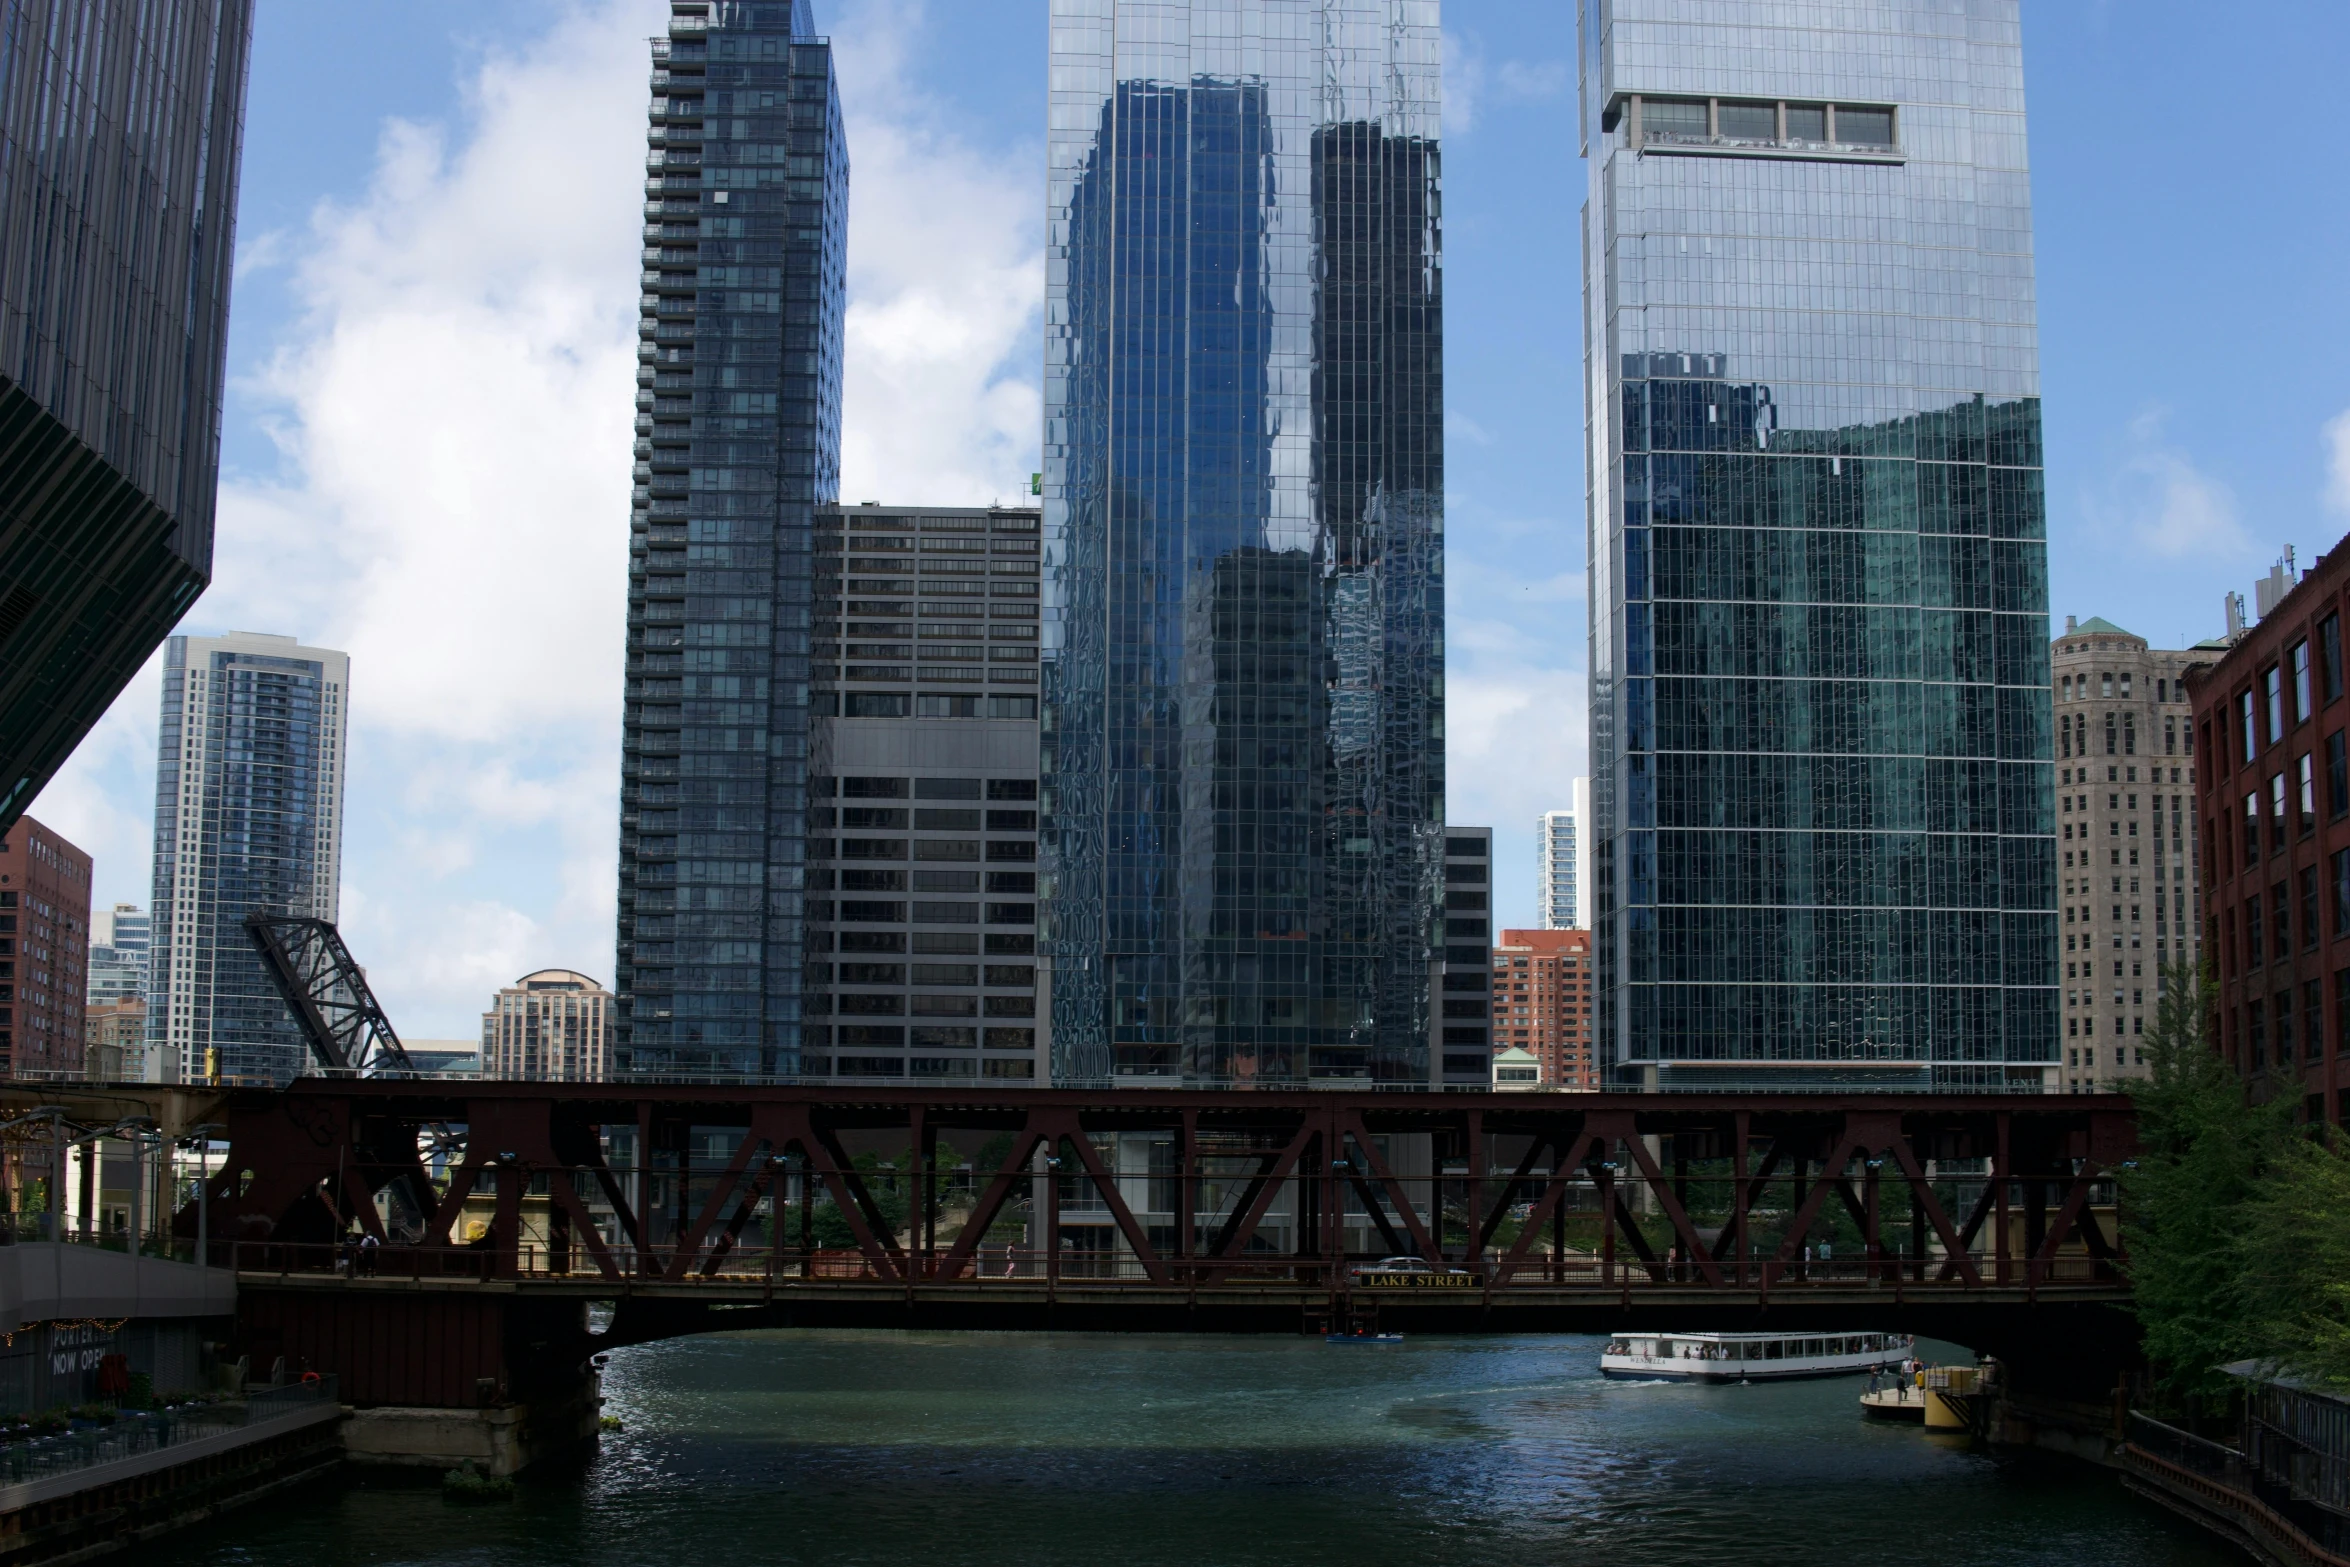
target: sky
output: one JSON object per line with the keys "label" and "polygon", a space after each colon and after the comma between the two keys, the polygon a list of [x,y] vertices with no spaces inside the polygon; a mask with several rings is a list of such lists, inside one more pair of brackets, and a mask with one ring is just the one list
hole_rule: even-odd
{"label": "sky", "polygon": [[[648,37],[666,22],[658,0],[428,0],[327,6],[260,0],[244,143],[215,578],[180,630],[280,632],[351,652],[353,732],[342,887],[342,929],[404,1037],[469,1038],[496,987],[541,966],[611,977],[628,478]],[[2306,566],[2350,528],[2350,179],[2337,155],[2339,83],[2350,71],[2350,6],[2270,0],[2220,13],[2181,0],[2029,0],[2025,22],[2055,617],[2102,615],[2169,647],[2216,633],[2224,589],[2247,590],[2288,543]],[[1576,151],[1571,4],[1445,0],[1449,816],[1496,827],[1498,918],[1536,923],[1533,823],[1584,766],[1586,643],[1576,231],[1585,175]],[[1021,493],[1039,447],[1045,0],[815,0],[837,52],[852,164],[843,498],[976,505]],[[31,811],[95,856],[97,902],[148,903],[160,657],[127,690]]]}

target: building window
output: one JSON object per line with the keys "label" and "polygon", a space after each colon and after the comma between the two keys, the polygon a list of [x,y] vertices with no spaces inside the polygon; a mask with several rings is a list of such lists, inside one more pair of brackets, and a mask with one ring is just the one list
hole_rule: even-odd
{"label": "building window", "polygon": [[2305,753],[2298,758],[2298,806],[2300,831],[2305,837],[2314,830],[2316,819],[2314,760],[2312,755]]}
{"label": "building window", "polygon": [[2330,702],[2341,696],[2343,687],[2342,651],[2338,614],[2326,616],[2319,629],[2321,690],[2325,701]]}
{"label": "building window", "polygon": [[2312,697],[2310,647],[2306,638],[2295,643],[2288,652],[2288,662],[2291,672],[2294,697],[2294,722],[2298,723],[2312,716],[2314,709]]}
{"label": "building window", "polygon": [[2287,830],[2286,823],[2286,780],[2282,773],[2272,775],[2270,782],[2270,809],[2271,818],[2270,843],[2272,851],[2281,851],[2285,846]]}
{"label": "building window", "polygon": [[2265,1066],[2266,1056],[2266,1033],[2264,1015],[2264,1003],[2255,999],[2247,1005],[2247,1035],[2251,1064],[2256,1069]]}
{"label": "building window", "polygon": [[2323,988],[2320,982],[2313,980],[2303,986],[2303,1010],[2302,1047],[2306,1060],[2317,1061],[2323,1057]]}
{"label": "building window", "polygon": [[2319,903],[2319,872],[2315,866],[2304,868],[2298,872],[2303,948],[2312,949],[2318,945],[2319,935],[2318,907]]}
{"label": "building window", "polygon": [[2259,967],[2265,962],[2266,952],[2263,936],[2262,903],[2257,893],[2246,899],[2243,905],[2246,967]]}
{"label": "building window", "polygon": [[2275,995],[2273,1019],[2275,1058],[2280,1067],[2290,1065],[2294,1058],[2293,1023],[2293,993],[2288,989]]}
{"label": "building window", "polygon": [[2335,904],[2333,933],[2336,938],[2350,935],[2350,848],[2333,853],[2331,860]]}
{"label": "building window", "polygon": [[2101,675],[2101,691],[2104,699],[2111,700],[2115,694],[2115,676],[2110,672],[2106,672]]}
{"label": "building window", "polygon": [[2178,723],[2176,715],[2165,717],[2165,731],[2164,746],[2165,754],[2172,755],[2177,754],[2178,744]]}
{"label": "building window", "polygon": [[2337,820],[2350,812],[2350,750],[2346,750],[2344,731],[2336,731],[2327,739],[2329,806],[2329,814]]}
{"label": "building window", "polygon": [[2280,961],[2289,957],[2291,949],[2290,928],[2290,899],[2287,884],[2280,882],[2273,885],[2271,897],[2274,924],[2272,956]]}
{"label": "building window", "polygon": [[2265,693],[2266,743],[2273,745],[2281,739],[2285,730],[2283,708],[2283,675],[2281,666],[2270,666],[2261,676]]}
{"label": "building window", "polygon": [[2249,763],[2256,760],[2258,748],[2255,721],[2255,696],[2248,690],[2239,694],[2239,718],[2243,761]]}
{"label": "building window", "polygon": [[2260,849],[2260,806],[2257,792],[2250,792],[2244,796],[2243,847],[2243,863],[2247,868],[2258,860]]}

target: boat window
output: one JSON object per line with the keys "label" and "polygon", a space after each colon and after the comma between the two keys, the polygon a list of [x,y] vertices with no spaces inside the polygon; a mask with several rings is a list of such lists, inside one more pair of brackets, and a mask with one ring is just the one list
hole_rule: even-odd
{"label": "boat window", "polygon": [[1783,1341],[1773,1340],[1768,1343],[1766,1354],[1766,1358],[1783,1358],[1785,1347]]}
{"label": "boat window", "polygon": [[1617,1355],[1622,1355],[1628,1352],[1628,1345],[1625,1339],[1619,1337],[1610,1339],[1607,1353]]}
{"label": "boat window", "polygon": [[1825,1352],[1823,1340],[1811,1339],[1805,1341],[1804,1353],[1809,1356],[1818,1356]]}

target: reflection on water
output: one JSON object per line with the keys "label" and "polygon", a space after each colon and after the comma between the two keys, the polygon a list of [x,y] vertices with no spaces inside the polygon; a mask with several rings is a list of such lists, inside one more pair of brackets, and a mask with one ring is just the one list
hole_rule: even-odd
{"label": "reflection on water", "polygon": [[1596,1339],[1414,1340],[1393,1348],[1331,1347],[1311,1340],[850,1333],[757,1333],[677,1341],[616,1354],[606,1382],[611,1411],[628,1423],[581,1471],[539,1479],[511,1507],[453,1509],[429,1491],[380,1484],[320,1489],[165,1542],[163,1560],[283,1567],[336,1563],[883,1564],[1430,1564],[1736,1563],[1743,1567],[1891,1557],[1916,1566],[2213,1567],[2234,1559],[2089,1467],[2035,1455],[1993,1457],[1913,1428],[1865,1424],[1856,1411],[1860,1379],[1716,1388],[1602,1381]]}

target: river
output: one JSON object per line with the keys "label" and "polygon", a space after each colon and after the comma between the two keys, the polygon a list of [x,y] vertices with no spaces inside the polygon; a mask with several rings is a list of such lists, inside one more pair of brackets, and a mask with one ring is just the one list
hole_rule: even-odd
{"label": "river", "polygon": [[1890,1560],[1906,1567],[2218,1567],[2238,1560],[2090,1467],[2039,1454],[1991,1455],[1917,1429],[1863,1423],[1856,1380],[1719,1388],[1611,1383],[1596,1375],[1596,1339],[1417,1339],[1395,1347],[1336,1347],[1295,1339],[774,1332],[689,1338],[616,1353],[606,1376],[609,1409],[626,1423],[583,1468],[530,1480],[511,1504],[459,1508],[414,1485],[325,1482],[142,1549],[150,1567],[366,1567],[373,1563],[521,1567],[734,1567],[748,1563],[873,1567],[1104,1567],[1356,1563],[1485,1567],[1722,1563],[1751,1567]]}

